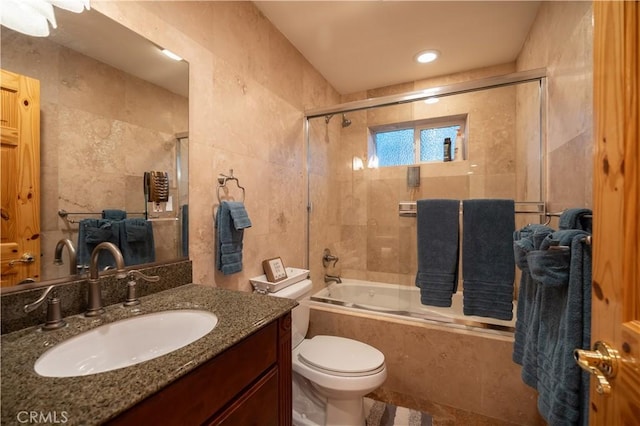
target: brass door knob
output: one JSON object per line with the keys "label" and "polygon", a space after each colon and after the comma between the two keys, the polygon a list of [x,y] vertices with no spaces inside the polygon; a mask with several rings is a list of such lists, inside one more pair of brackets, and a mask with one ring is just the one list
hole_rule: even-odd
{"label": "brass door knob", "polygon": [[592,351],[577,349],[574,350],[574,357],[577,363],[581,368],[590,373],[595,375],[598,382],[596,389],[597,393],[601,395],[609,395],[611,391],[611,386],[608,380],[615,377],[617,373],[619,359],[620,357],[618,351],[614,349],[608,344],[599,340],[594,345]]}

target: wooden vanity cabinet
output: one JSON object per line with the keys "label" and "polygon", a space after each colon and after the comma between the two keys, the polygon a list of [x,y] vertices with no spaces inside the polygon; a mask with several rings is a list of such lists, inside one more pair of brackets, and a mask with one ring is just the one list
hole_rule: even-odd
{"label": "wooden vanity cabinet", "polygon": [[288,313],[239,342],[108,422],[107,425],[130,425],[151,424],[174,425],[261,425],[288,426],[292,424],[291,353],[291,317]]}

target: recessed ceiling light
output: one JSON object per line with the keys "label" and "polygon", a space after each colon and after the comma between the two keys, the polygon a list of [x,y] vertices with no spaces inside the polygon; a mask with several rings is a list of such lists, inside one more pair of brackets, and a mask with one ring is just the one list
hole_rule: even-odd
{"label": "recessed ceiling light", "polygon": [[162,49],[162,53],[166,55],[168,57],[176,61],[180,61],[184,59],[167,49]]}
{"label": "recessed ceiling light", "polygon": [[423,51],[419,53],[415,56],[415,60],[420,63],[428,63],[433,61],[437,59],[439,55],[439,52],[435,50],[426,50],[428,51]]}
{"label": "recessed ceiling light", "polygon": [[438,102],[439,102],[439,98],[434,97],[430,97],[424,100],[425,105],[426,104],[434,104]]}

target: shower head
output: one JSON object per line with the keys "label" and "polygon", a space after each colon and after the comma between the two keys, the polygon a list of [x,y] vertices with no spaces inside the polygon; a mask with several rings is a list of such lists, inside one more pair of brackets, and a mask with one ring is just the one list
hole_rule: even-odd
{"label": "shower head", "polygon": [[351,120],[347,118],[345,114],[342,114],[342,122],[341,124],[343,128],[345,128],[351,125]]}

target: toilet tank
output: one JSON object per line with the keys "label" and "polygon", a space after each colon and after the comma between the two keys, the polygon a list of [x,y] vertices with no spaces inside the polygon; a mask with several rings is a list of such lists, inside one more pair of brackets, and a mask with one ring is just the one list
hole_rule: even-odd
{"label": "toilet tank", "polygon": [[292,348],[294,348],[302,342],[306,335],[309,325],[309,299],[312,289],[312,281],[307,279],[291,285],[273,293],[269,293],[270,296],[289,298],[298,301],[299,305],[292,310]]}

